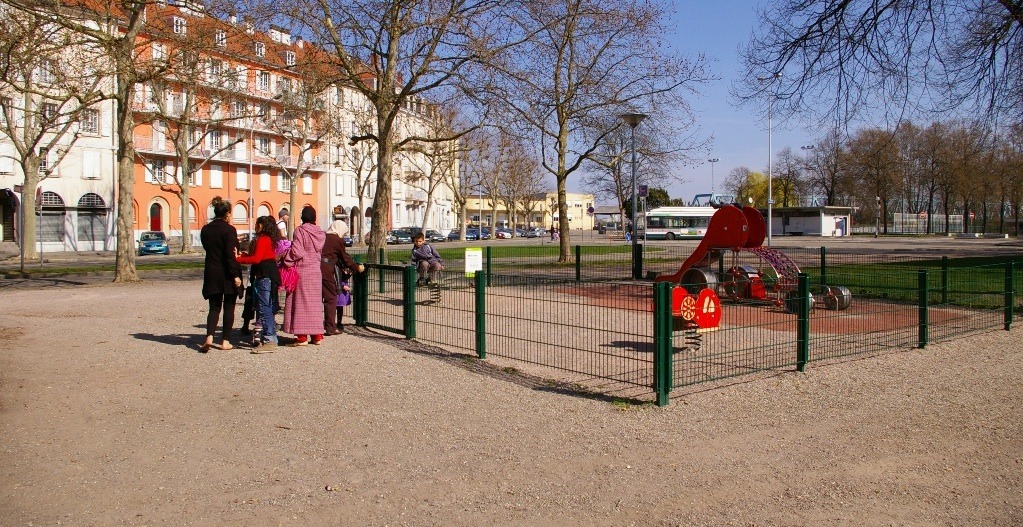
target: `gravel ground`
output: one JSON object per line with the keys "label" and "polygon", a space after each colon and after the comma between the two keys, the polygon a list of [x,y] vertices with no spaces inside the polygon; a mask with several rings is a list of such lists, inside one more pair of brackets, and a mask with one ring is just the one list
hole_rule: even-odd
{"label": "gravel ground", "polygon": [[197,281],[152,281],[136,284],[31,287],[15,281],[0,281],[0,343],[0,525],[176,525],[535,526],[650,525],[655,526],[782,525],[1023,526],[1023,414],[1020,407],[1023,348],[1014,332],[993,332],[930,347],[812,366],[807,373],[782,372],[694,390],[663,408],[623,405],[557,391],[463,356],[364,331],[328,338],[325,344],[256,356],[239,349],[197,354],[206,310]]}

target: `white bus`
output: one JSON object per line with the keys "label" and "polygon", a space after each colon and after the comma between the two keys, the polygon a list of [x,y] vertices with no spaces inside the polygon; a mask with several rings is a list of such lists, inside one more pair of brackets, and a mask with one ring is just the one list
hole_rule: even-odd
{"label": "white bus", "polygon": [[652,209],[643,216],[644,222],[640,224],[640,235],[650,240],[701,239],[706,233],[709,221],[717,209],[709,206],[703,207],[661,207]]}

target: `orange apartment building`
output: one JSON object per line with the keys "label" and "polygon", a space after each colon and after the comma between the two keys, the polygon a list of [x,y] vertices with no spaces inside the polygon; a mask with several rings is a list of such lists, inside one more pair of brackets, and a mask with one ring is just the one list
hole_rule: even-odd
{"label": "orange apartment building", "polygon": [[[205,45],[199,47],[205,72],[200,89],[191,88],[189,97],[170,74],[158,90],[152,82],[137,86],[134,108],[138,121],[134,134],[136,157],[133,211],[136,231],[163,230],[172,238],[191,231],[193,244],[198,244],[198,230],[212,218],[211,200],[217,195],[233,203],[231,221],[240,233],[250,232],[254,217],[272,215],[289,206],[292,177],[300,161],[305,169],[297,184],[297,207],[318,204],[319,188],[329,164],[320,161],[321,137],[303,144],[293,136],[286,135],[275,123],[287,110],[283,94],[302,81],[294,66],[313,47],[275,27],[265,34],[232,20],[228,22],[198,15],[185,7],[165,6],[148,15],[148,24],[153,30],[142,50],[154,61],[167,60],[191,39],[205,39]],[[190,178],[188,225],[184,226],[178,181],[183,179],[172,139],[182,125],[176,117],[186,113],[200,121],[204,119],[216,124],[197,127],[189,141],[196,144],[190,151],[190,164],[199,167]]]}

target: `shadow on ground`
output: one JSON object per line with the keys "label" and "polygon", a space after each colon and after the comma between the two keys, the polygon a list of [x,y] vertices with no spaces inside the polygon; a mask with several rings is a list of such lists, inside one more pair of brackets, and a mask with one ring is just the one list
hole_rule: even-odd
{"label": "shadow on ground", "polygon": [[345,332],[359,337],[382,342],[407,352],[434,358],[471,372],[523,386],[533,390],[589,399],[618,404],[643,405],[651,404],[649,400],[598,393],[587,389],[582,385],[557,381],[526,373],[512,367],[502,367],[489,363],[470,354],[452,352],[442,348],[421,342],[377,333],[365,328],[346,326]]}

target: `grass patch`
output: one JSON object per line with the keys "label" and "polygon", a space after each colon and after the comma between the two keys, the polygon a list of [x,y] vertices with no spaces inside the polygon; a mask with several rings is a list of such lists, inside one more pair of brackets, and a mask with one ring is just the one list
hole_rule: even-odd
{"label": "grass patch", "polygon": [[[60,267],[46,264],[41,269],[36,262],[32,264],[25,263],[25,275],[78,274],[105,272],[112,272],[116,270],[115,263],[107,264],[85,265]],[[159,270],[201,269],[205,266],[203,261],[171,261],[155,263],[136,263],[136,271]],[[2,271],[5,277],[18,277],[22,275],[20,268],[13,268]]]}

